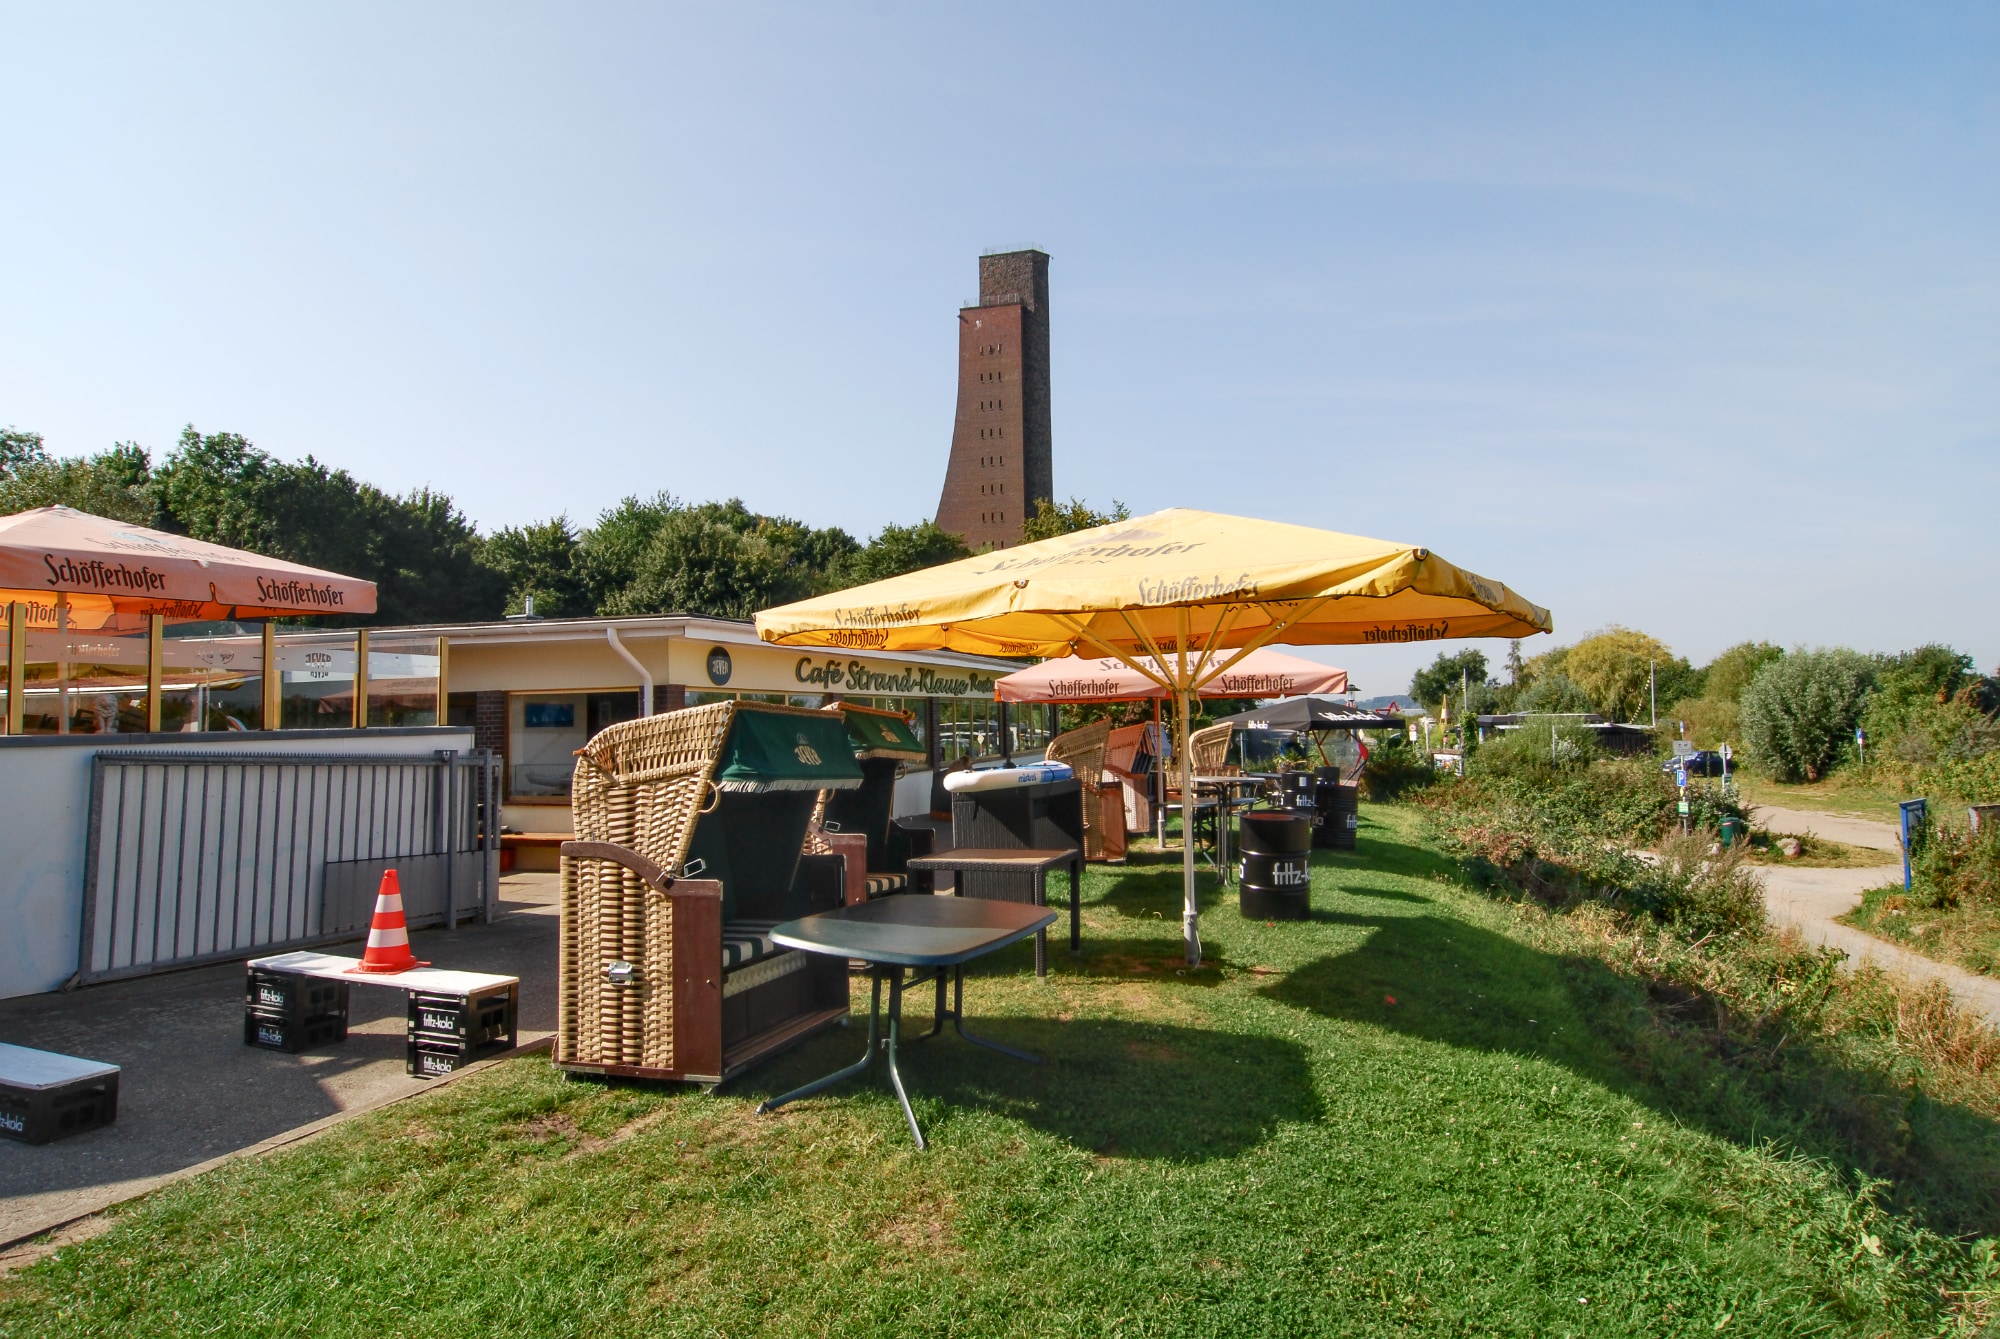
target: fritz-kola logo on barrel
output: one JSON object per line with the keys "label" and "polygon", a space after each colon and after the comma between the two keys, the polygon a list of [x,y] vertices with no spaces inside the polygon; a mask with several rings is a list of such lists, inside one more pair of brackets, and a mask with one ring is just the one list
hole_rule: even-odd
{"label": "fritz-kola logo on barrel", "polygon": [[803,765],[816,767],[821,765],[821,757],[811,746],[803,734],[795,735],[796,745],[794,750],[795,755]]}

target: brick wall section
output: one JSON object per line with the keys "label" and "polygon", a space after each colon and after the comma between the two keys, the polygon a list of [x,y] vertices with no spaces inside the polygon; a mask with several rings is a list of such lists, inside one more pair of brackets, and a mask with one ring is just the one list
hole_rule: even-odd
{"label": "brick wall section", "polygon": [[502,772],[505,777],[505,755],[507,736],[507,694],[503,691],[480,691],[475,694],[474,748],[491,750],[502,759]]}
{"label": "brick wall section", "polygon": [[1049,371],[1047,255],[1030,250],[980,258],[981,304],[959,312],[959,385],[951,451],[936,524],[963,537],[974,551],[1019,544],[1021,524],[1035,499],[1053,497]]}
{"label": "brick wall section", "polygon": [[658,714],[682,709],[686,705],[685,696],[685,686],[674,684],[661,685],[656,684],[654,688],[654,713]]}

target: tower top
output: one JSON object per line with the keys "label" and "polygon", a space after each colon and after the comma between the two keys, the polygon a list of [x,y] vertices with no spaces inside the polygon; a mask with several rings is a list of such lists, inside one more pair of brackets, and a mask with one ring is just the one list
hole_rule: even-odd
{"label": "tower top", "polygon": [[984,254],[979,259],[980,290],[978,306],[992,306],[1018,304],[1033,312],[1045,312],[1048,300],[1048,255],[1040,250],[1027,250]]}

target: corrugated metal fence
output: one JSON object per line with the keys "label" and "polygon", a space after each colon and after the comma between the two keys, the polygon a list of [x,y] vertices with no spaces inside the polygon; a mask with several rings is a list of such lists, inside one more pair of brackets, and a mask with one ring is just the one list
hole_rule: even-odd
{"label": "corrugated metal fence", "polygon": [[370,920],[381,873],[396,868],[410,925],[455,925],[472,915],[491,920],[497,896],[500,815],[498,762],[490,750],[417,757],[291,753],[160,753],[104,751],[93,762],[78,985],[362,936]]}

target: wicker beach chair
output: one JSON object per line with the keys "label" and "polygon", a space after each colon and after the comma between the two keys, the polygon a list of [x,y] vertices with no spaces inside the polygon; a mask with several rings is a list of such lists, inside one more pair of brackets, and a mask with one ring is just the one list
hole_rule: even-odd
{"label": "wicker beach chair", "polygon": [[1124,828],[1122,812],[1109,820],[1118,823],[1117,840],[1111,841],[1103,801],[1105,759],[1111,728],[1109,720],[1100,720],[1056,736],[1048,745],[1045,756],[1048,761],[1069,764],[1081,784],[1084,833],[1082,849],[1086,860],[1101,861],[1111,857],[1113,846],[1122,857]]}
{"label": "wicker beach chair", "polygon": [[557,1063],[569,1070],[631,1077],[719,1082],[847,1015],[847,977],[843,962],[778,949],[768,932],[779,921],[842,904],[845,881],[842,857],[804,853],[806,830],[820,793],[861,784],[842,733],[820,712],[762,703],[726,702],[620,723],[598,734],[579,752],[572,789],[576,839],[561,847]]}
{"label": "wicker beach chair", "polygon": [[841,718],[863,778],[858,788],[823,791],[815,818],[815,832],[822,842],[854,841],[865,852],[859,876],[850,868],[850,902],[871,899],[905,891],[931,893],[934,885],[930,873],[909,874],[907,863],[911,857],[932,854],[936,835],[930,828],[901,822],[894,817],[894,787],[906,768],[927,762],[927,754],[904,713],[839,701],[822,709]]}

